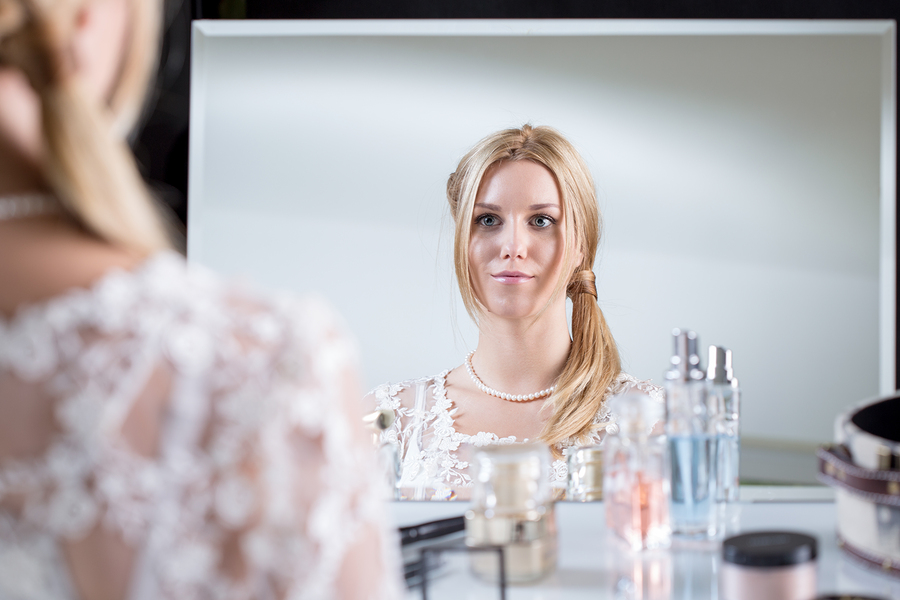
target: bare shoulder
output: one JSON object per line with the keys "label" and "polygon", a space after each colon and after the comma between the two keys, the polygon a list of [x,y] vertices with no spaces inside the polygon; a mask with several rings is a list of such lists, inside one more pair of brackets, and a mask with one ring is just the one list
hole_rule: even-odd
{"label": "bare shoulder", "polygon": [[73,288],[88,288],[112,269],[131,270],[138,266],[145,258],[102,242],[84,233],[63,220],[52,218],[34,218],[0,223],[0,312],[8,316],[13,314],[19,306],[41,302],[59,295]]}

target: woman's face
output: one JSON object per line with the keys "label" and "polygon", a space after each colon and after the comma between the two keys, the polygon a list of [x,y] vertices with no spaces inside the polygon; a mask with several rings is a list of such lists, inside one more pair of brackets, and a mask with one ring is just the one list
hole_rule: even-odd
{"label": "woman's face", "polygon": [[[505,318],[525,318],[534,316],[546,307],[556,289],[563,266],[566,225],[564,221],[559,190],[555,178],[546,167],[528,160],[501,162],[490,167],[482,180],[475,202],[469,249],[469,266],[475,295],[492,315]],[[564,302],[564,294],[559,294],[559,302]]]}
{"label": "woman's face", "polygon": [[[65,52],[69,53],[80,86],[93,102],[106,102],[118,77],[130,24],[129,3],[125,0],[93,0],[80,7],[74,18],[74,25],[71,38],[65,46]],[[35,162],[39,161],[41,139],[40,122],[40,100],[23,73],[16,68],[0,67],[0,137],[20,154]]]}

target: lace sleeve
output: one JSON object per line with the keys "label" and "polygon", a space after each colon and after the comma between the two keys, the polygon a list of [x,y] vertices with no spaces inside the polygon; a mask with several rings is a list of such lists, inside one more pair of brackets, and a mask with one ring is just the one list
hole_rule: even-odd
{"label": "lace sleeve", "polygon": [[204,519],[214,535],[205,537],[224,546],[218,562],[221,579],[234,589],[249,592],[250,597],[327,598],[397,598],[395,551],[381,503],[372,448],[362,430],[355,373],[355,349],[338,327],[329,309],[315,301],[300,305],[282,304],[277,315],[284,332],[278,349],[267,357],[258,332],[270,329],[267,315],[257,315],[248,322],[255,338],[242,340],[248,364],[261,366],[248,374],[238,386],[226,381],[212,411],[201,445],[212,461],[209,489],[189,489],[188,503],[207,497],[211,510]]}
{"label": "lace sleeve", "polygon": [[135,272],[111,272],[89,290],[77,290],[20,312],[12,321],[0,321],[0,415],[0,508],[0,598],[70,600],[76,597],[128,597],[132,600],[203,598],[379,599],[399,597],[397,548],[386,521],[374,469],[374,453],[362,429],[355,372],[356,350],[329,307],[316,300],[275,299],[232,287],[202,269],[189,269],[178,256],[160,255]]}
{"label": "lace sleeve", "polygon": [[[608,402],[604,402],[601,408],[594,418],[593,430],[587,439],[582,440],[570,439],[560,445],[560,449],[564,454],[581,445],[594,445],[601,444],[607,434],[616,434],[619,430],[616,415],[609,411]],[[622,372],[608,390],[609,397],[616,395],[632,392],[647,394],[656,401],[664,404],[664,396],[663,389],[649,381],[641,380]],[[660,421],[653,425],[653,430],[657,431],[664,426],[664,422]]]}
{"label": "lace sleeve", "polygon": [[[610,395],[616,395],[634,392],[648,395],[655,401],[663,405],[665,404],[665,397],[663,388],[654,384],[648,380],[640,380],[633,376],[622,372],[615,383],[610,389]],[[664,419],[654,423],[651,429],[654,432],[661,433],[664,426]],[[618,431],[618,427],[615,423],[615,415],[610,415],[609,418],[611,425],[608,429],[612,434]]]}

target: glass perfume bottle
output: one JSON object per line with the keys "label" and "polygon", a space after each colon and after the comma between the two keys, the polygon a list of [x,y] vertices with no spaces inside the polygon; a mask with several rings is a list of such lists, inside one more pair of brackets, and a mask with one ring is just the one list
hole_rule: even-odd
{"label": "glass perfume bottle", "polygon": [[666,429],[670,453],[671,491],[671,523],[673,536],[697,539],[712,539],[720,535],[719,514],[716,499],[718,440],[708,401],[706,374],[700,367],[700,358],[697,352],[698,340],[695,332],[675,329],[673,333],[674,347],[670,370],[666,372]]}
{"label": "glass perfume bottle", "polygon": [[395,418],[393,411],[386,409],[380,409],[368,414],[363,417],[363,423],[372,433],[372,442],[376,448],[378,465],[385,485],[383,489],[387,500],[399,499],[399,491],[398,487],[400,471],[400,461],[399,450],[396,440],[385,439],[384,432],[391,427]]}
{"label": "glass perfume bottle", "polygon": [[717,437],[717,480],[716,501],[721,502],[736,502],[739,498],[740,430],[740,391],[737,379],[733,377],[732,350],[717,346],[710,346],[707,372],[708,392],[708,403]]}
{"label": "glass perfume bottle", "polygon": [[669,478],[665,435],[653,431],[655,423],[663,421],[664,406],[646,394],[628,393],[610,399],[610,411],[617,416],[619,432],[605,438],[604,494],[608,527],[634,550],[668,548],[670,541],[669,504]]}
{"label": "glass perfume bottle", "polygon": [[[555,569],[557,556],[557,535],[549,473],[550,451],[545,445],[537,443],[494,445],[477,449],[473,459],[474,479],[470,509],[466,513],[466,544],[471,547],[502,546],[504,551],[504,567],[506,580],[511,583],[526,583],[544,577]],[[498,565],[493,561],[472,560],[472,569],[476,575],[488,581],[495,581],[499,578]]]}

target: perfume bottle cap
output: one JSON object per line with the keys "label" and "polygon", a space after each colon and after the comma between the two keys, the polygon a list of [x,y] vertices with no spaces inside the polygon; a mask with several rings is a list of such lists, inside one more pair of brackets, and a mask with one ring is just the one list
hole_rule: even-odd
{"label": "perfume bottle cap", "polygon": [[388,429],[393,423],[395,419],[395,415],[393,411],[389,409],[378,409],[371,413],[367,414],[362,418],[363,422],[370,430],[378,432]]}
{"label": "perfume bottle cap", "polygon": [[699,342],[697,334],[693,331],[676,328],[672,330],[673,342],[673,354],[670,360],[671,368],[667,371],[665,376],[667,380],[692,381],[704,380],[707,374],[700,368],[700,357],[698,353],[698,346]]}
{"label": "perfume bottle cap", "polygon": [[729,384],[733,378],[732,359],[732,351],[723,347],[711,345],[709,348],[709,358],[706,378],[716,384]]}
{"label": "perfume bottle cap", "polygon": [[616,416],[619,427],[619,436],[630,436],[634,435],[645,436],[649,435],[655,424],[665,418],[665,405],[644,393],[630,392],[614,396],[610,400],[610,412]]}

